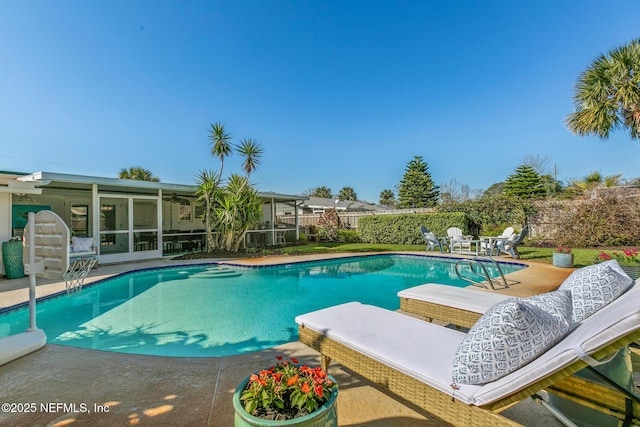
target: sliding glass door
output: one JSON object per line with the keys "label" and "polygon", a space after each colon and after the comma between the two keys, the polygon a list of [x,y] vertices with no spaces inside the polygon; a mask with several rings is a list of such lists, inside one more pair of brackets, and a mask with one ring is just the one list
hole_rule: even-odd
{"label": "sliding glass door", "polygon": [[100,257],[103,262],[116,262],[156,257],[160,255],[158,248],[158,237],[159,233],[158,226],[158,197],[128,196],[119,196],[105,195],[100,197]]}

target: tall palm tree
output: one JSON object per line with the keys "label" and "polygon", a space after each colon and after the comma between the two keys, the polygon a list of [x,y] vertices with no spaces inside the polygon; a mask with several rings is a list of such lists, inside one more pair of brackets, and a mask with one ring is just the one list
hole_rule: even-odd
{"label": "tall palm tree", "polygon": [[261,162],[261,157],[264,151],[260,143],[256,140],[249,138],[244,138],[237,147],[238,152],[245,157],[242,167],[246,173],[248,178],[252,172],[256,170],[258,166]]}
{"label": "tall palm tree", "polygon": [[209,129],[209,137],[211,141],[211,155],[220,158],[220,166],[219,177],[222,177],[225,158],[231,155],[233,150],[231,142],[231,135],[224,130],[224,125],[219,122],[211,125],[211,129]]}
{"label": "tall palm tree", "polygon": [[576,84],[574,98],[575,112],[569,115],[566,120],[566,124],[570,131],[581,136],[595,135],[603,139],[607,138],[612,130],[628,128],[632,139],[640,139],[640,38],[627,44],[611,49],[606,55],[601,55],[594,60],[585,71],[581,73]]}

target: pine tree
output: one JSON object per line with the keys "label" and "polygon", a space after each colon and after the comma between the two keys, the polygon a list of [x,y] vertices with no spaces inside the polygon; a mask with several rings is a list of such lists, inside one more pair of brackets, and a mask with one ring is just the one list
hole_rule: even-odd
{"label": "pine tree", "polygon": [[505,182],[503,190],[504,194],[528,199],[533,198],[543,197],[546,195],[546,191],[544,179],[529,165],[522,165],[515,169],[513,174],[509,176]]}
{"label": "pine tree", "polygon": [[436,205],[439,197],[439,187],[435,185],[428,170],[428,165],[423,160],[422,156],[416,156],[407,164],[403,177],[398,186],[398,208],[415,208],[432,207]]}

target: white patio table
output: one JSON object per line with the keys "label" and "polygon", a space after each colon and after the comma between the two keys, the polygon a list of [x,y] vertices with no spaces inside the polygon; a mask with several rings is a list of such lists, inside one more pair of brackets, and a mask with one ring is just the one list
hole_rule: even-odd
{"label": "white patio table", "polygon": [[508,240],[508,237],[496,236],[479,236],[480,242],[481,251],[483,255],[487,255],[492,258],[494,249],[495,244],[500,241],[504,241]]}

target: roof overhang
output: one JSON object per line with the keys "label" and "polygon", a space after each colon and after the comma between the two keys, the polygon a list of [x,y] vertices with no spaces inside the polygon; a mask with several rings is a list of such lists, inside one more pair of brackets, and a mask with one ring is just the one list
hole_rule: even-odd
{"label": "roof overhang", "polygon": [[[100,192],[129,192],[133,193],[154,192],[162,190],[163,194],[194,195],[198,189],[198,185],[189,185],[126,179],[100,177],[59,173],[41,171],[29,174],[5,173],[0,172],[0,192],[35,194],[41,194],[41,187],[45,186],[69,189],[90,189],[92,185],[97,184]],[[260,192],[259,196],[264,200],[271,200],[281,202],[295,202],[308,200],[307,196],[281,194],[273,192]],[[1,185],[7,183],[6,187]]]}
{"label": "roof overhang", "polygon": [[48,185],[52,183],[58,184],[85,185],[91,185],[95,184],[106,187],[121,187],[142,189],[167,191],[192,193],[197,190],[197,186],[137,180],[88,176],[45,172],[38,172],[31,174],[22,176],[16,179],[22,182],[32,182],[41,185]]}

